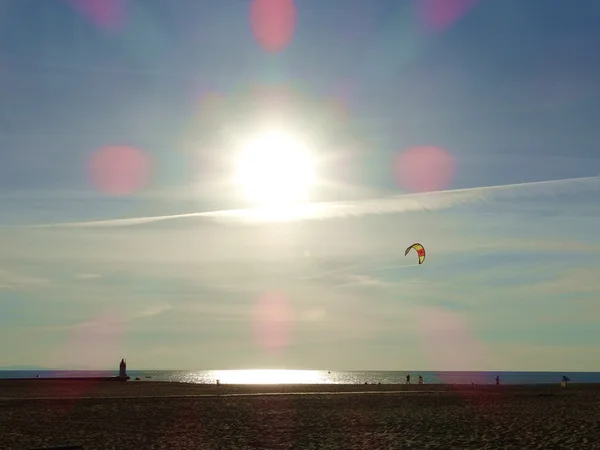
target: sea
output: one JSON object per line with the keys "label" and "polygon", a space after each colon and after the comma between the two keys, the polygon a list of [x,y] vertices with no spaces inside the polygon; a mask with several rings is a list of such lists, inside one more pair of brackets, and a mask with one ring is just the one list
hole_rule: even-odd
{"label": "sea", "polygon": [[[571,383],[600,383],[600,372],[470,372],[448,371],[345,371],[257,369],[253,370],[205,370],[195,371],[173,370],[128,370],[128,375],[136,382],[158,381],[167,382],[180,382],[200,384],[214,384],[218,380],[223,384],[393,384],[405,384],[407,374],[411,374],[411,382],[416,383],[419,375],[423,376],[425,384],[494,384],[497,375],[500,379],[501,384],[511,385],[520,384],[526,385],[537,384],[559,384],[563,376],[567,376]],[[32,378],[109,377],[117,375],[116,370],[0,370],[0,379],[17,378],[23,379]]]}

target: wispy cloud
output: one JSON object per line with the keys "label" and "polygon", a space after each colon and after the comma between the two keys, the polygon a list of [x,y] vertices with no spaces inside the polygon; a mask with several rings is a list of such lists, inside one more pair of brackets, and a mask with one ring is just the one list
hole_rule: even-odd
{"label": "wispy cloud", "polygon": [[27,275],[22,273],[20,273],[0,267],[0,291],[3,289],[10,290],[31,289],[46,285],[50,280],[46,278]]}
{"label": "wispy cloud", "polygon": [[[393,358],[399,344],[407,343],[406,354],[423,367],[454,363],[437,355],[436,348],[452,349],[467,346],[488,355],[504,342],[498,336],[514,335],[519,342],[545,342],[548,326],[577,326],[598,311],[596,305],[575,296],[592,296],[598,291],[592,275],[600,265],[600,241],[589,242],[589,222],[576,220],[579,210],[595,203],[596,197],[578,195],[554,199],[555,219],[527,214],[521,200],[538,189],[542,195],[579,192],[580,187],[596,189],[598,180],[588,179],[519,187],[511,194],[473,194],[479,199],[507,198],[498,212],[493,204],[472,203],[472,208],[443,211],[400,210],[399,216],[359,215],[356,219],[254,224],[250,226],[223,226],[219,223],[169,220],[159,227],[8,227],[0,229],[0,268],[14,276],[16,272],[53,281],[18,294],[28,296],[24,303],[11,293],[4,297],[7,325],[0,334],[23,337],[35,354],[35,338],[92,334],[104,326],[132,336],[153,336],[164,346],[191,340],[189,345],[180,343],[172,366],[186,366],[186,355],[194,353],[197,340],[214,342],[208,355],[211,367],[228,365],[233,358],[241,365],[265,360],[260,345],[247,337],[255,325],[255,306],[264,293],[281,292],[289,302],[291,342],[295,348],[281,364],[295,365],[292,355],[314,363],[326,354],[328,363],[346,367],[381,367],[381,361]],[[434,344],[441,337],[424,326],[432,315],[438,322],[450,321],[457,339],[445,346]],[[403,250],[414,241],[423,242],[429,251],[425,265],[419,266]],[[344,345],[366,347],[360,361],[334,357]],[[460,368],[495,363],[496,357],[463,362]],[[148,366],[154,353],[137,344],[136,353],[147,356]],[[577,199],[581,208],[563,208],[563,203]],[[414,344],[415,336],[435,345]],[[431,194],[420,194],[413,197],[428,199]],[[385,200],[405,202],[406,197]],[[239,363],[240,353],[248,358]],[[587,267],[592,274],[578,271]],[[321,352],[314,356],[317,343]]]}
{"label": "wispy cloud", "polygon": [[566,270],[558,274],[552,279],[547,281],[529,284],[525,286],[521,286],[521,291],[533,296],[539,295],[544,296],[568,294],[575,295],[585,293],[600,293],[600,280],[599,276],[600,270],[600,265],[594,265],[589,267],[585,266]]}
{"label": "wispy cloud", "polygon": [[282,209],[246,209],[228,210],[161,216],[54,224],[33,225],[30,227],[114,227],[139,225],[168,220],[195,218],[208,218],[238,222],[272,222],[328,219],[352,216],[361,216],[377,214],[389,214],[406,212],[447,209],[462,204],[505,198],[518,198],[600,190],[600,177],[584,177],[578,178],[504,185],[403,195],[354,201],[311,203],[298,205]]}
{"label": "wispy cloud", "polygon": [[173,305],[168,305],[164,304],[162,305],[158,305],[150,306],[143,310],[139,313],[139,317],[149,317],[159,315],[163,313],[172,309],[173,309]]}
{"label": "wispy cloud", "polygon": [[102,276],[101,274],[93,273],[80,273],[82,274],[78,274],[75,276],[77,279],[86,280],[93,279],[102,278]]}
{"label": "wispy cloud", "polygon": [[335,285],[340,288],[347,287],[375,287],[384,288],[393,286],[394,284],[382,280],[371,276],[365,275],[347,275],[343,278],[347,278],[345,283]]}

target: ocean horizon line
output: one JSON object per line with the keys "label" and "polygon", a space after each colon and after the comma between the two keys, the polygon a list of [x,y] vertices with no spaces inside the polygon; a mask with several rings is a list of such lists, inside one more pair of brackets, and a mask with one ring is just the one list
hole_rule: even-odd
{"label": "ocean horizon line", "polygon": [[[128,369],[129,372],[195,372],[250,371],[266,371],[322,372],[358,372],[362,373],[369,372],[388,372],[415,373],[419,372],[428,373],[440,372],[438,373],[561,373],[565,372],[586,373],[600,373],[600,369],[596,370],[563,369],[543,370],[527,370],[495,369],[476,370],[470,369],[466,370],[458,369],[363,369],[337,369],[293,368],[271,367],[244,367],[232,369],[227,368],[197,369],[151,368],[143,367],[139,368]],[[88,367],[69,367],[17,366],[5,366],[0,368],[0,372],[15,371],[25,372],[44,371],[73,372],[113,372],[119,370],[112,367],[104,367],[100,368]]]}
{"label": "ocean horizon line", "polygon": [[[565,372],[576,373],[600,373],[600,370],[557,369],[551,370],[532,370],[488,369],[484,370],[434,369],[421,370],[417,369],[331,369],[309,368],[258,368],[227,368],[195,369],[163,368],[138,368],[128,369],[128,372],[206,372],[239,371],[273,371],[281,372],[285,371],[292,372],[324,372],[365,373],[369,372],[378,373],[416,373],[420,372],[425,373],[561,373]],[[0,367],[0,372],[11,371],[20,371],[25,372],[32,371],[86,372],[113,372],[119,370],[116,368],[109,368],[55,367],[13,366]]]}

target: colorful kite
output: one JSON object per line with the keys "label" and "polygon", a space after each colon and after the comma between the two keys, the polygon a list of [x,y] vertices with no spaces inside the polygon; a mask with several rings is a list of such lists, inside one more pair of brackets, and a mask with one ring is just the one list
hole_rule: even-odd
{"label": "colorful kite", "polygon": [[419,265],[423,263],[425,259],[426,253],[425,254],[425,249],[421,244],[417,243],[415,243],[407,248],[405,252],[405,257],[409,253],[411,249],[415,250],[418,256],[419,260]]}

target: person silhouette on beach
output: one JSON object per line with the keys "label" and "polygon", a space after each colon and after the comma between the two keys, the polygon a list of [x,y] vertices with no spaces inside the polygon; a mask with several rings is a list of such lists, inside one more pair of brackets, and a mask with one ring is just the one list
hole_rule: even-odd
{"label": "person silhouette on beach", "polygon": [[411,384],[410,377],[411,379],[411,375],[409,374],[408,374],[406,376],[406,384]]}
{"label": "person silhouette on beach", "polygon": [[421,374],[420,376],[419,374],[418,379],[418,384],[421,385],[424,383],[424,380]]}
{"label": "person silhouette on beach", "polygon": [[499,376],[496,376],[495,381],[496,381],[496,385],[499,385],[500,383],[500,381]]}

